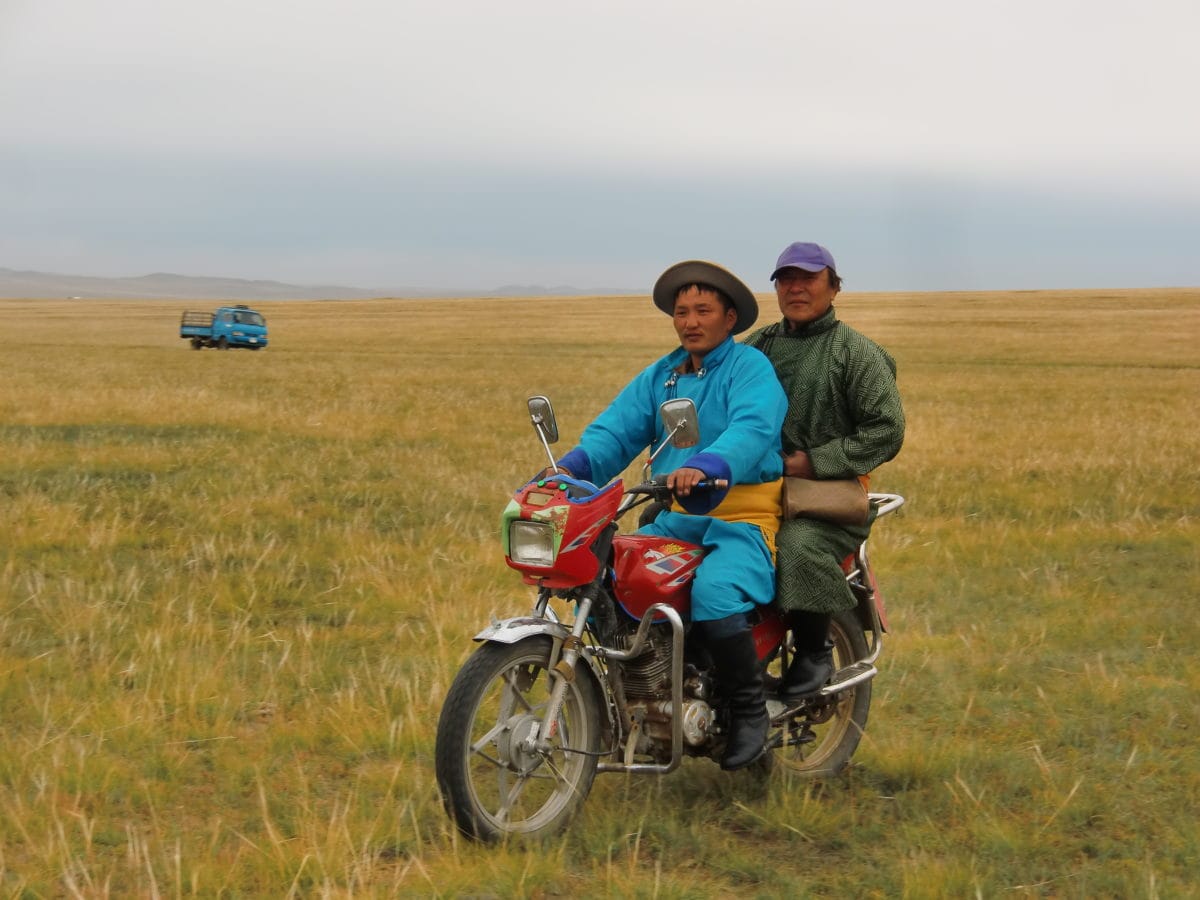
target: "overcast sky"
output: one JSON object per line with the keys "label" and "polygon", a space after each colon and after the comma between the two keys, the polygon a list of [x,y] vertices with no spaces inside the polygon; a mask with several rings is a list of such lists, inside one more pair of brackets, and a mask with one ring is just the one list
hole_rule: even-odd
{"label": "overcast sky", "polygon": [[507,283],[645,289],[668,263],[695,256],[723,262],[762,292],[781,247],[793,240],[817,240],[831,248],[851,291],[1200,285],[1200,52],[1200,4],[1193,0],[1144,0],[1139,4],[1050,0],[812,3],[801,0],[608,0],[602,3],[447,0],[0,0],[0,267],[95,275],[138,275],[158,271],[370,287],[490,289]]}

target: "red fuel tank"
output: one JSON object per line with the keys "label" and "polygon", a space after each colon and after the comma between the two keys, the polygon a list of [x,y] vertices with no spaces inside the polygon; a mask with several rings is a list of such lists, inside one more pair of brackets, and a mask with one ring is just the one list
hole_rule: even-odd
{"label": "red fuel tank", "polygon": [[666,603],[684,616],[690,613],[691,584],[694,574],[704,555],[704,550],[699,546],[672,538],[654,535],[631,534],[615,536],[613,545],[615,594],[623,609],[634,618],[640,619],[649,607],[656,603]]}

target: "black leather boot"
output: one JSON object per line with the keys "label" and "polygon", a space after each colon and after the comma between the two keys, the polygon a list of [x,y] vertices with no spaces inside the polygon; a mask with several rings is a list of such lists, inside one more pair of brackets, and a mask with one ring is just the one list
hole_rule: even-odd
{"label": "black leather boot", "polygon": [[805,697],[818,691],[829,679],[833,672],[833,643],[828,636],[830,616],[826,614],[802,612],[789,614],[788,621],[793,633],[793,654],[779,690],[779,699],[789,705],[797,703]]}
{"label": "black leather boot", "polygon": [[733,630],[728,627],[729,620],[721,620],[717,623],[703,623],[709,627],[707,643],[712,654],[717,678],[728,700],[732,727],[720,765],[723,770],[741,769],[756,761],[764,752],[770,720],[765,703],[763,672],[749,628],[743,615],[741,630]]}

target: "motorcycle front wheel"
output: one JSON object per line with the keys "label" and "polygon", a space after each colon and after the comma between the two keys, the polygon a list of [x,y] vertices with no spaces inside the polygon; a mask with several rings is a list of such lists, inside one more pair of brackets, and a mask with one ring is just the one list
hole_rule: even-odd
{"label": "motorcycle front wheel", "polygon": [[[782,745],[775,750],[772,762],[796,773],[812,777],[826,777],[836,775],[846,767],[854,753],[866,728],[871,698],[872,681],[867,681],[822,701],[816,702],[784,725],[781,736]],[[869,652],[865,634],[853,610],[847,610],[833,615],[828,634],[834,645],[833,651],[835,671],[867,656]]]}
{"label": "motorcycle front wheel", "polygon": [[539,635],[511,644],[484,643],[468,660],[454,680],[440,715],[436,741],[436,777],[446,809],[464,835],[488,843],[508,836],[536,839],[551,837],[563,829],[587,797],[596,773],[600,740],[600,693],[591,671],[583,663],[570,683],[552,734],[550,750],[541,753],[523,745],[544,716],[554,680],[547,668],[553,646],[549,637]]}

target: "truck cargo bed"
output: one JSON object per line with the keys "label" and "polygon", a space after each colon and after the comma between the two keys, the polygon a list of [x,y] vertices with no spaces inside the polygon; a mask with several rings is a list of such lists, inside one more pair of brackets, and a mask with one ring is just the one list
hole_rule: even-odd
{"label": "truck cargo bed", "polygon": [[181,335],[188,334],[198,334],[207,335],[211,333],[214,316],[212,312],[192,311],[184,311],[181,318]]}

